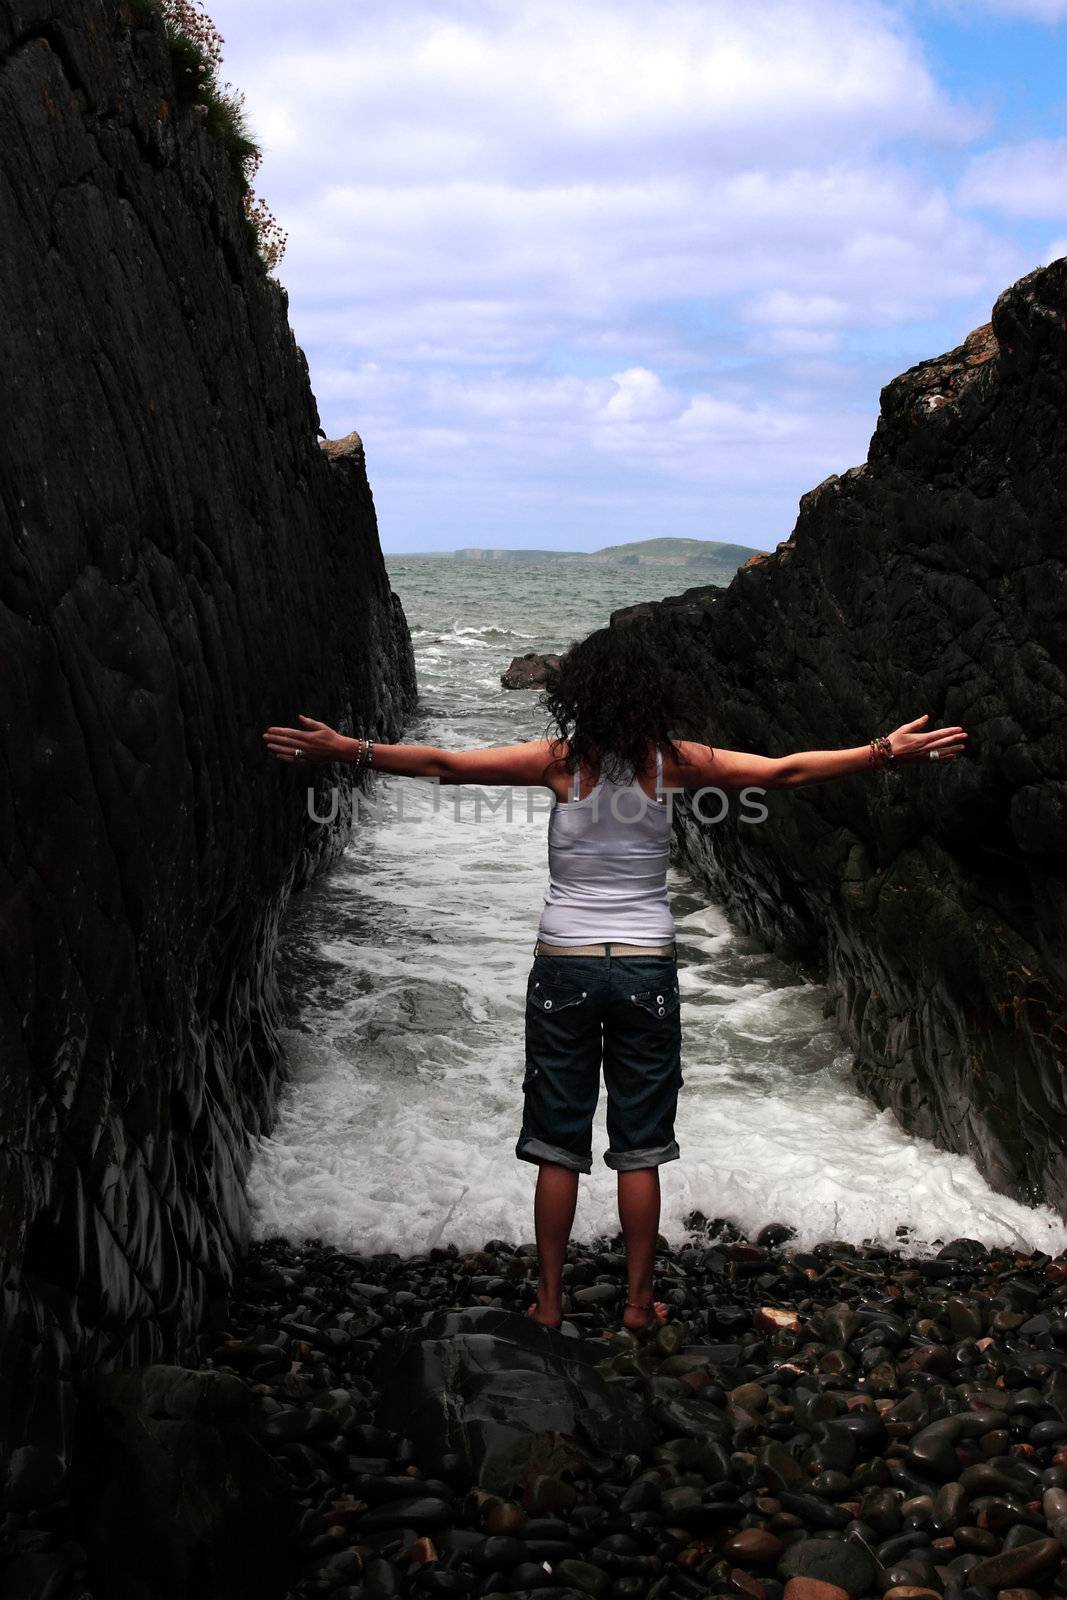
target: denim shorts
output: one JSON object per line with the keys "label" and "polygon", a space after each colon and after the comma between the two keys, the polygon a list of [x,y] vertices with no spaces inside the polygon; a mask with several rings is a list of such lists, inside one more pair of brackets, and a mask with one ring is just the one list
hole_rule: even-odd
{"label": "denim shorts", "polygon": [[525,1016],[526,1055],[523,1120],[515,1152],[520,1159],[558,1164],[586,1174],[592,1170],[592,1122],[599,1095],[601,1067],[607,1091],[608,1167],[624,1170],[655,1166],[680,1156],[674,1130],[678,1091],[682,1084],[679,994],[676,956],[614,956],[606,953],[601,956],[535,956],[527,984]]}

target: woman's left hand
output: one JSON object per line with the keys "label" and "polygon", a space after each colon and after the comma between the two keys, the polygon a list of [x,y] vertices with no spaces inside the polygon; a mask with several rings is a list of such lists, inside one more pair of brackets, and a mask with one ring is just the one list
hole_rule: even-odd
{"label": "woman's left hand", "polygon": [[908,763],[928,760],[951,761],[964,754],[966,749],[967,733],[961,726],[947,726],[927,731],[926,725],[929,721],[929,714],[924,714],[918,718],[901,726],[888,736],[895,762]]}
{"label": "woman's left hand", "polygon": [[268,750],[280,760],[290,762],[335,762],[346,759],[346,747],[353,743],[326,724],[300,714],[299,720],[304,726],[300,729],[273,726],[266,729],[262,736]]}

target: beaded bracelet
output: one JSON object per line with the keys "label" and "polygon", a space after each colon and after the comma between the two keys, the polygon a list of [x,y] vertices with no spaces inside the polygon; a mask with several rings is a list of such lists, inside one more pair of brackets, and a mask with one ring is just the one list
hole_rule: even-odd
{"label": "beaded bracelet", "polygon": [[357,738],[356,742],[359,747],[358,753],[354,763],[355,772],[359,773],[371,766],[374,743],[370,740]]}
{"label": "beaded bracelet", "polygon": [[870,741],[870,748],[869,761],[872,767],[880,767],[892,764],[895,759],[890,740],[887,736],[877,736]]}

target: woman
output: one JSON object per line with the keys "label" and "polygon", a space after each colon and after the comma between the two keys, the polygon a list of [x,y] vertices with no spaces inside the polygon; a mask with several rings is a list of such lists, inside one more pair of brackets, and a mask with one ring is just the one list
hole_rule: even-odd
{"label": "woman", "polygon": [[637,629],[617,625],[599,630],[569,649],[541,699],[551,718],[549,738],[465,752],[349,738],[304,715],[299,729],[271,726],[262,737],[279,761],[349,762],[396,775],[438,778],[441,782],[544,786],[555,796],[548,829],[549,881],[527,988],[524,1112],[515,1155],[539,1166],[534,1205],[540,1279],[531,1318],[557,1328],[562,1316],[562,1269],[575,1210],[579,1173],[591,1171],[591,1130],[602,1068],[608,1093],[606,1164],[617,1170],[619,1213],[627,1257],[628,1292],[622,1323],[635,1332],[666,1320],[667,1307],[652,1299],[654,1254],[660,1215],[659,1165],[680,1155],[673,1124],[682,1076],[675,930],[667,895],[671,792],[792,788],[918,761],[951,761],[964,751],[966,735],[959,726],[926,731],[927,715],[853,748],[800,752],[777,758],[711,747],[678,735],[702,723],[680,676],[664,667],[655,646]]}

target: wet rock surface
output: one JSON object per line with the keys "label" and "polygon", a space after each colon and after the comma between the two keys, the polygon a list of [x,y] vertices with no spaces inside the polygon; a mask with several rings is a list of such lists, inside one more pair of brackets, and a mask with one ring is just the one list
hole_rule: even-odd
{"label": "wet rock surface", "polygon": [[271,952],[284,902],[342,845],[352,808],[350,774],[317,768],[316,814],[328,818],[333,782],[340,800],[332,826],[308,815],[306,779],[263,754],[261,729],[309,713],[352,731],[394,736],[415,689],[409,637],[384,569],[358,437],[322,449],[306,364],[287,323],[285,291],[260,269],[230,158],[177,94],[160,18],[103,0],[9,4],[0,2],[0,229],[4,235],[0,368],[6,404],[0,443],[0,643],[4,680],[4,938],[0,987],[3,1260],[0,1353],[0,1466],[27,1484],[55,1473],[70,1448],[73,1385],[79,1371],[180,1356],[193,1330],[217,1311],[233,1260],[248,1240],[242,1182],[251,1139],[269,1125],[282,1060]]}
{"label": "wet rock surface", "polygon": [[[225,1336],[201,1340],[202,1369],[114,1375],[138,1391],[140,1412],[179,1412],[166,1425],[212,1427],[229,1414],[228,1436],[270,1457],[277,1529],[260,1520],[258,1538],[277,1552],[278,1528],[291,1527],[272,1575],[232,1588],[176,1583],[149,1593],[388,1599],[393,1596],[526,1594],[690,1600],[709,1594],[757,1600],[918,1600],[1026,1600],[1067,1594],[1067,1262],[954,1240],[929,1258],[831,1243],[796,1252],[779,1228],[747,1241],[728,1225],[693,1217],[690,1241],[657,1257],[656,1294],[671,1307],[666,1328],[637,1338],[619,1330],[617,1302],[577,1297],[583,1287],[621,1285],[622,1255],[618,1238],[571,1248],[565,1275],[570,1307],[561,1332],[538,1329],[524,1316],[536,1281],[534,1248],[495,1240],[468,1256],[443,1248],[424,1258],[354,1257],[321,1245],[264,1241],[244,1261]],[[96,1571],[91,1496],[33,1497],[29,1484],[4,1521],[0,1594],[50,1595],[51,1600],[122,1600],[142,1593],[117,1570]],[[140,1541],[173,1551],[167,1570],[181,1571],[184,1532],[155,1527],[168,1470],[147,1446],[138,1457]],[[220,1492],[214,1519],[205,1518],[199,1560],[213,1561],[243,1497]],[[590,1398],[624,1426],[591,1434],[582,1421]]]}
{"label": "wet rock surface", "polygon": [[454,1456],[459,1470],[484,1489],[508,1489],[527,1472],[531,1451],[536,1457],[546,1434],[564,1435],[575,1442],[566,1453],[574,1466],[591,1451],[634,1452],[650,1446],[654,1430],[637,1399],[617,1386],[609,1388],[594,1367],[597,1356],[589,1341],[568,1337],[507,1312],[489,1308],[443,1313],[390,1349],[381,1371],[382,1388],[376,1414],[378,1422],[413,1440],[417,1453]]}
{"label": "wet rock surface", "polygon": [[686,589],[677,595],[665,597],[662,601],[643,602],[611,611],[609,620],[612,625],[655,616],[661,607],[678,614],[696,616],[703,622],[709,612],[727,591],[722,585],[700,585]]}
{"label": "wet rock surface", "polygon": [[751,559],[727,590],[634,609],[616,620],[653,631],[665,657],[692,674],[708,713],[696,736],[724,747],[781,755],[798,750],[859,745],[926,711],[933,724],[965,724],[970,734],[968,758],[767,795],[767,822],[702,825],[686,805],[676,807],[678,834],[688,865],[709,884],[736,924],[826,980],[864,1092],[916,1133],[974,1157],[992,1184],[1021,1198],[1067,1205],[1067,1120],[1062,1069],[1067,1028],[1067,576],[1062,531],[1067,503],[1067,261],[1058,261],[1005,290],[986,325],[954,351],[911,369],[885,387],[867,462],[829,478],[802,498],[794,533],[771,555]]}
{"label": "wet rock surface", "polygon": [[515,657],[501,675],[501,685],[507,689],[523,689],[543,685],[546,681],[548,672],[559,665],[560,657],[555,654],[540,654],[536,652],[529,652]]}

